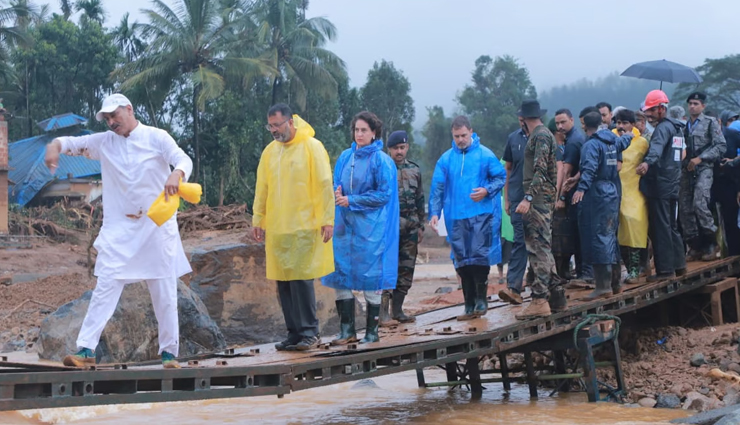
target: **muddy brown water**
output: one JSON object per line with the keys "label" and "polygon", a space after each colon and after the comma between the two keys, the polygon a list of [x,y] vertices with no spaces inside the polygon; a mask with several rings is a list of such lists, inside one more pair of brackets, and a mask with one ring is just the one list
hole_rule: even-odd
{"label": "muddy brown water", "polygon": [[[355,387],[356,383],[341,384],[288,394],[282,399],[272,396],[191,402],[127,405],[120,405],[0,412],[0,424],[14,425],[39,424],[86,424],[128,425],[157,424],[165,425],[226,424],[440,424],[450,425],[505,424],[536,424],[559,425],[582,424],[613,424],[624,425],[665,424],[671,419],[688,416],[686,411],[621,406],[615,403],[587,403],[584,392],[548,397],[548,391],[542,390],[538,401],[530,401],[527,386],[515,386],[507,396],[498,384],[488,384],[481,400],[471,402],[469,393],[462,389],[418,389],[414,371],[399,374],[377,378],[373,381],[378,387]],[[426,370],[427,382],[444,381],[444,372],[440,370]]]}

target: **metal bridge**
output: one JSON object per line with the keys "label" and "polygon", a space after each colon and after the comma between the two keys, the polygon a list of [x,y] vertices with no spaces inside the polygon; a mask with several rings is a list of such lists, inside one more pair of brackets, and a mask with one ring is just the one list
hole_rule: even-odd
{"label": "metal bridge", "polygon": [[[740,256],[707,263],[691,263],[686,276],[657,282],[628,285],[622,294],[593,302],[577,301],[586,291],[569,292],[569,310],[550,317],[522,322],[513,317],[520,308],[503,303],[494,296],[486,316],[472,321],[459,322],[454,319],[460,311],[460,305],[417,315],[417,322],[381,332],[381,341],[373,344],[332,348],[325,344],[317,350],[305,352],[276,352],[271,345],[253,346],[183,359],[183,369],[162,369],[159,361],[147,363],[99,365],[92,369],[83,370],[41,361],[33,363],[15,362],[0,357],[0,411],[90,405],[196,400],[273,395],[280,397],[295,391],[402,372],[416,369],[420,386],[468,385],[474,396],[481,393],[482,383],[501,381],[508,390],[510,377],[517,370],[508,370],[504,360],[498,370],[480,371],[478,362],[485,357],[498,356],[505,360],[506,352],[528,352],[544,349],[559,336],[573,338],[571,331],[589,315],[600,314],[619,315],[637,310],[740,274]],[[448,383],[426,384],[422,369],[437,366],[447,369]],[[611,329],[594,329],[586,332],[581,341],[604,342],[613,337]],[[530,353],[523,379],[536,388]],[[552,380],[582,377],[596,379],[585,372],[580,374],[568,373],[552,376]],[[481,379],[480,374],[485,372],[500,374],[501,378]],[[593,387],[588,397],[593,400]]]}

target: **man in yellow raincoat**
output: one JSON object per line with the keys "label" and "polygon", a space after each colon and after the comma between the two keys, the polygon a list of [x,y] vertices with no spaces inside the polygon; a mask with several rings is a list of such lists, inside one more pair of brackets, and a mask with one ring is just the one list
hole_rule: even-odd
{"label": "man in yellow raincoat", "polygon": [[258,242],[265,241],[266,255],[266,277],[277,282],[279,297],[288,332],[288,338],[276,344],[277,350],[308,350],[317,347],[320,340],[313,280],[334,272],[334,260],[331,240],[333,233],[335,206],[331,168],[328,155],[322,143],[313,137],[315,133],[312,127],[298,116],[293,114],[286,104],[277,104],[269,109],[267,129],[275,139],[263,151],[257,171],[257,179],[253,211],[253,235]]}
{"label": "man in yellow raincoat", "polygon": [[631,131],[635,136],[627,149],[622,152],[622,166],[619,174],[622,186],[622,192],[619,217],[618,242],[619,242],[622,259],[627,269],[628,275],[626,283],[635,283],[639,275],[641,265],[645,268],[647,263],[648,213],[646,200],[639,188],[640,177],[636,172],[636,167],[640,164],[648,151],[649,145],[646,139],[640,135],[640,131],[635,127],[636,117],[632,110],[622,109],[616,113],[615,117],[617,128],[613,131],[618,135]]}

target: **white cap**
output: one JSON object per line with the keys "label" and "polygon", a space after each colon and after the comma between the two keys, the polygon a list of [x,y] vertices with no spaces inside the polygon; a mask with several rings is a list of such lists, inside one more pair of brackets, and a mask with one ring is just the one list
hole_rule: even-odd
{"label": "white cap", "polygon": [[110,113],[114,111],[121,106],[125,106],[132,105],[129,99],[120,93],[116,93],[111,95],[104,99],[101,109],[97,112],[96,117],[97,121],[102,121],[103,119],[102,113]]}

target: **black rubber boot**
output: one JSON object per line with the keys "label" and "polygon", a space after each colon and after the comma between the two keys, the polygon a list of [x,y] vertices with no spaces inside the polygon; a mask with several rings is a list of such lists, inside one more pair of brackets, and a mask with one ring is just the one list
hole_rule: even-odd
{"label": "black rubber boot", "polygon": [[462,286],[464,298],[464,314],[457,317],[457,320],[469,320],[473,319],[477,317],[474,312],[476,301],[475,297],[476,291],[475,283],[464,279],[462,281]]}
{"label": "black rubber boot", "polygon": [[593,265],[594,275],[594,280],[596,287],[590,294],[583,298],[584,301],[590,301],[606,297],[612,294],[611,282],[612,280],[612,265]]}
{"label": "black rubber boot", "polygon": [[403,305],[405,300],[406,294],[398,290],[394,290],[392,298],[392,319],[393,319],[401,323],[408,323],[416,321],[415,317],[406,315],[403,310]]}
{"label": "black rubber boot", "polygon": [[487,280],[485,282],[476,284],[475,301],[475,305],[473,314],[478,317],[480,317],[486,314],[488,310],[487,291],[488,284]]}
{"label": "black rubber boot", "polygon": [[331,345],[345,345],[359,341],[356,335],[355,322],[355,299],[354,298],[342,300],[336,300],[336,306],[340,321],[340,334],[335,340],[331,341]]}
{"label": "black rubber boot", "polygon": [[396,324],[391,317],[390,309],[391,307],[391,295],[390,291],[384,291],[382,295],[381,301],[380,316],[380,326],[383,327],[390,326]]}
{"label": "black rubber boot", "polygon": [[550,288],[550,293],[548,301],[552,313],[558,313],[567,310],[567,299],[565,290],[562,285],[558,285]]}
{"label": "black rubber boot", "polygon": [[375,342],[379,341],[378,328],[379,322],[379,318],[380,304],[375,304],[367,303],[367,308],[366,325],[365,334],[364,338],[359,342],[362,344]]}
{"label": "black rubber boot", "polygon": [[622,292],[621,265],[619,264],[615,264],[611,266],[612,270],[611,277],[611,288],[614,295],[620,294]]}

